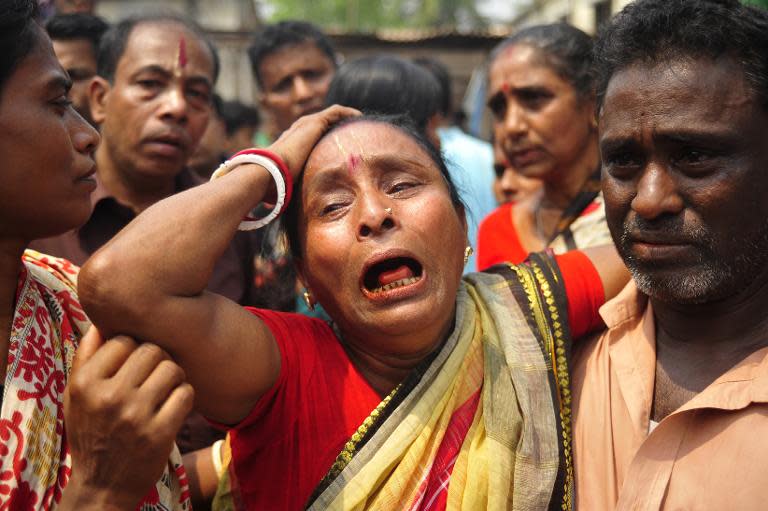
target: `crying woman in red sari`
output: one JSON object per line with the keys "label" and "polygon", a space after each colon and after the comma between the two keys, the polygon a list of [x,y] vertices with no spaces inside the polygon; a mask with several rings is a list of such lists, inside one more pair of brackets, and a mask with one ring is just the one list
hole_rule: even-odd
{"label": "crying woman in red sari", "polygon": [[[598,325],[597,308],[626,280],[611,249],[557,256],[535,255],[523,266],[504,265],[461,279],[468,250],[465,212],[438,151],[403,119],[361,116],[353,109],[337,106],[301,119],[267,150],[238,155],[207,184],[162,201],[144,212],[86,264],[81,275],[81,296],[95,323],[107,334],[125,333],[159,343],[184,370],[195,391],[197,408],[214,421],[231,427],[230,506],[242,509],[507,509],[570,508],[573,480],[570,447],[570,397],[568,367],[570,341]],[[251,210],[263,200],[275,204],[275,212],[285,209],[287,234],[310,307],[319,302],[332,319],[331,323],[293,314],[245,308],[204,290],[213,264],[239,227],[252,227]]]}

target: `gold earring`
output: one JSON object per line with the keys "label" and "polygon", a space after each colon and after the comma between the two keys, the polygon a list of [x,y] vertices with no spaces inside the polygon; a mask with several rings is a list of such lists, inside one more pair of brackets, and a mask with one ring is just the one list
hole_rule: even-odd
{"label": "gold earring", "polygon": [[464,264],[466,265],[469,259],[472,255],[474,253],[473,248],[469,245],[465,248],[464,255]]}
{"label": "gold earring", "polygon": [[314,303],[312,299],[312,297],[308,289],[304,289],[306,290],[303,293],[303,299],[307,307],[310,311],[314,311]]}

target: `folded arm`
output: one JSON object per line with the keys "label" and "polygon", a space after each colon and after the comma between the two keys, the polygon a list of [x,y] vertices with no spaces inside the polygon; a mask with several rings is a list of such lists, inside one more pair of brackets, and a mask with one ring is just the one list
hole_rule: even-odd
{"label": "folded arm", "polygon": [[[273,385],[279,373],[280,357],[276,343],[269,330],[259,319],[228,299],[205,291],[215,263],[231,241],[242,218],[262,200],[272,183],[270,174],[258,164],[241,165],[221,178],[160,201],[143,212],[111,241],[94,254],[81,270],[78,284],[82,304],[93,321],[105,335],[124,334],[155,343],[167,351],[184,370],[195,391],[197,409],[207,416],[222,423],[235,423],[244,418],[261,395]],[[297,177],[311,149],[330,124],[355,113],[352,109],[337,106],[301,119],[270,148],[286,162],[292,174]]]}
{"label": "folded arm", "polygon": [[229,244],[242,217],[261,200],[271,181],[268,171],[256,165],[247,165],[236,169],[222,178],[160,201],[145,211],[91,258],[81,271],[78,282],[80,298],[89,316],[105,335],[123,334],[155,343],[165,349],[186,372],[189,381],[196,390],[196,405],[204,414],[223,422],[236,422],[244,417],[261,394],[273,384],[279,371],[279,353],[270,332],[257,318],[226,298],[205,291],[215,263]]}

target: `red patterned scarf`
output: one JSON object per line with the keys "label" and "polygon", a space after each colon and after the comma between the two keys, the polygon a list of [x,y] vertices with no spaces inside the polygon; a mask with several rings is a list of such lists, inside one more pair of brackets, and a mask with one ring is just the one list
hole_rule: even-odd
{"label": "red patterned scarf", "polygon": [[[16,304],[9,343],[7,371],[3,391],[2,412],[0,416],[0,511],[8,509],[49,510],[59,502],[71,472],[71,459],[64,432],[63,396],[76,348],[90,324],[79,303],[75,287],[78,268],[67,261],[43,255],[33,251],[25,251],[17,290]],[[178,451],[174,449],[166,471],[156,486],[138,506],[143,510],[191,510],[185,474]]]}

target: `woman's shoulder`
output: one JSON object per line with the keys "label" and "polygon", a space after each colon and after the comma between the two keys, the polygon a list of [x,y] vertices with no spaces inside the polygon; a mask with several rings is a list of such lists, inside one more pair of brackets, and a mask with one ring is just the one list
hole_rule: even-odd
{"label": "woman's shoulder", "polygon": [[[22,256],[23,267],[26,274],[21,277],[26,281],[20,281],[20,301],[22,296],[25,304],[30,305],[43,303],[50,311],[52,319],[61,323],[58,329],[72,333],[72,341],[77,344],[80,338],[90,327],[90,321],[81,306],[77,292],[77,276],[80,269],[68,260],[55,257],[40,253],[33,250],[26,250]],[[43,297],[43,302],[35,301]],[[32,288],[37,291],[31,293]]]}
{"label": "woman's shoulder", "polygon": [[26,249],[22,256],[22,260],[26,269],[29,273],[31,277],[47,287],[55,289],[63,287],[76,294],[77,276],[79,272],[79,267],[67,260],[60,258],[44,254],[30,249]]}
{"label": "woman's shoulder", "polygon": [[244,307],[250,312],[263,321],[273,334],[278,344],[291,343],[310,343],[314,346],[323,346],[328,344],[337,345],[338,341],[331,327],[326,321],[316,318],[297,313],[271,310],[252,307]]}

